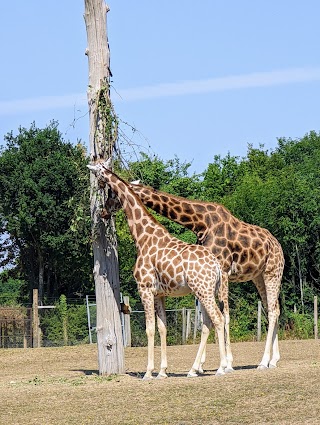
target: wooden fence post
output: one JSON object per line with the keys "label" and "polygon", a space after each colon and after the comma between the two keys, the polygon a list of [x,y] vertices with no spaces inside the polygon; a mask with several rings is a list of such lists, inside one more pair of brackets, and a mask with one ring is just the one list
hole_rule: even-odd
{"label": "wooden fence post", "polygon": [[[131,347],[131,325],[130,312],[129,314],[127,313],[128,314],[123,314],[124,326],[123,333],[124,331],[124,346],[127,347]],[[130,311],[129,299],[129,296],[123,296],[123,302],[126,307],[127,305]]]}
{"label": "wooden fence post", "polygon": [[33,341],[32,345],[34,349],[35,348],[40,347],[39,326],[38,302],[38,289],[33,289],[33,296],[32,317],[32,329]]}
{"label": "wooden fence post", "polygon": [[28,309],[26,312],[26,315],[23,320],[23,348],[28,348],[28,327],[29,329],[28,323],[29,325],[28,316]]}
{"label": "wooden fence post", "polygon": [[89,297],[90,296],[86,295],[86,303],[87,317],[88,325],[89,339],[89,343],[92,344],[92,334],[91,319],[89,303]]}
{"label": "wooden fence post", "polygon": [[186,342],[189,339],[191,330],[191,309],[187,309],[186,312],[187,313],[186,320]]}
{"label": "wooden fence post", "polygon": [[261,301],[258,301],[258,310],[257,327],[257,341],[260,341],[261,339],[261,319],[262,305]]}
{"label": "wooden fence post", "polygon": [[193,344],[195,344],[196,340],[198,324],[199,308],[199,307],[198,303],[195,303],[195,312],[194,325],[193,340]]}
{"label": "wooden fence post", "polygon": [[318,301],[317,296],[314,296],[314,335],[315,339],[318,339]]}
{"label": "wooden fence post", "polygon": [[184,306],[182,309],[182,344],[185,344],[186,342],[186,309]]}

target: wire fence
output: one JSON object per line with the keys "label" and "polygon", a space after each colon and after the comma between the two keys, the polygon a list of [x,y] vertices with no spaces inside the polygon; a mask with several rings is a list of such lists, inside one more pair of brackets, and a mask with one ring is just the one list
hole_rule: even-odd
{"label": "wire fence", "polygon": [[[193,341],[199,336],[197,332],[200,332],[201,326],[198,330],[197,324],[197,320],[195,320],[196,314],[196,309],[176,309],[172,310],[166,310],[167,324],[167,345],[178,345]],[[143,311],[133,311],[130,317],[131,333],[131,346],[147,346],[147,338],[145,330],[145,316]],[[155,344],[160,346],[160,336],[156,331],[155,338]]]}
{"label": "wire fence", "polygon": [[[167,345],[177,345],[185,343],[198,337],[201,329],[201,315],[200,310],[183,308],[181,309],[172,309],[166,310],[167,326]],[[129,316],[121,313],[121,320],[123,337],[125,346],[147,346],[147,338],[145,330],[145,315],[143,310],[134,310],[130,312],[129,320],[125,320]],[[87,307],[89,342],[96,342],[96,306],[94,297],[87,297],[86,303]],[[158,333],[156,331],[155,338],[155,343],[156,345],[160,344],[160,338]],[[129,330],[125,328],[129,326]]]}
{"label": "wire fence", "polygon": [[26,348],[32,346],[32,322],[31,309],[23,307],[0,307],[0,348],[12,348],[21,347]]}
{"label": "wire fence", "polygon": [[[95,296],[89,296],[80,303],[67,303],[67,315],[63,318],[58,304],[38,307],[38,319],[35,326],[33,309],[24,307],[0,307],[0,348],[30,347],[40,345],[44,347],[96,343],[96,311]],[[167,345],[177,345],[187,343],[194,343],[199,341],[201,332],[201,313],[199,308],[180,308],[166,310],[167,320]],[[256,306],[251,310],[250,315],[246,313],[240,318],[236,311],[230,311],[230,332],[232,341],[250,340],[254,341],[264,337],[267,329],[267,321],[266,314]],[[281,338],[300,339],[318,337],[319,321],[317,303],[317,297],[314,297],[314,314],[304,314],[294,311],[289,316],[285,323],[280,326],[279,334]],[[125,346],[147,346],[147,339],[145,329],[145,318],[144,311],[138,308],[132,311],[130,315],[121,314],[123,337]],[[156,331],[155,344],[160,345],[159,335]],[[36,333],[39,341],[38,345],[34,345],[34,337]],[[215,335],[212,331],[208,341],[214,341]]]}

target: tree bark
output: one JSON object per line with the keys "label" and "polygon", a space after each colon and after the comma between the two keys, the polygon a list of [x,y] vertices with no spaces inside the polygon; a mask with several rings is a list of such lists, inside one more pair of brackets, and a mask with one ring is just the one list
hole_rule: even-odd
{"label": "tree bark", "polygon": [[[99,375],[124,373],[124,354],[120,314],[120,290],[117,248],[114,219],[105,221],[100,218],[101,207],[104,203],[106,192],[100,188],[94,175],[90,172],[91,198],[92,235],[93,240],[94,274],[96,294],[97,316],[97,332]],[[109,95],[110,69],[110,55],[107,37],[107,28],[106,17],[109,9],[103,0],[85,0],[85,18],[88,46],[86,52],[88,56],[89,72],[88,98],[90,126],[90,158],[92,162],[111,156],[117,128]]]}

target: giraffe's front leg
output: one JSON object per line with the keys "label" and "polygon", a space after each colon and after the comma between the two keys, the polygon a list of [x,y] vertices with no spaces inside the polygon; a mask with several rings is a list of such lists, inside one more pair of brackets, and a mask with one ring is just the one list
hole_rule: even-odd
{"label": "giraffe's front leg", "polygon": [[159,379],[167,378],[167,372],[166,374],[167,366],[167,347],[166,343],[167,331],[166,317],[165,306],[165,300],[162,296],[162,298],[155,298],[155,310],[157,318],[157,322],[158,330],[160,335],[161,347],[161,364],[159,373],[157,377]]}
{"label": "giraffe's front leg", "polygon": [[224,335],[226,352],[227,366],[225,369],[226,374],[234,371],[233,366],[233,357],[231,349],[230,334],[230,317],[229,313],[228,292],[228,277],[227,273],[222,273],[222,280],[220,288],[218,294],[220,305],[221,310],[224,316]]}
{"label": "giraffe's front leg", "polygon": [[146,332],[148,343],[148,357],[147,370],[142,380],[148,380],[152,379],[152,373],[154,370],[154,344],[155,328],[154,305],[153,297],[149,296],[151,297],[147,300],[143,300],[141,296],[144,307],[145,312],[146,328]]}

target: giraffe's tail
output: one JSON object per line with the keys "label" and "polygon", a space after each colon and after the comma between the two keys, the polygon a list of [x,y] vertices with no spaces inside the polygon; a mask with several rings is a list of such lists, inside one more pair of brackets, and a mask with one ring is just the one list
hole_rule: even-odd
{"label": "giraffe's tail", "polygon": [[217,296],[219,292],[222,281],[222,273],[221,268],[219,264],[217,264],[216,269],[217,272],[217,276],[215,288],[215,296]]}

